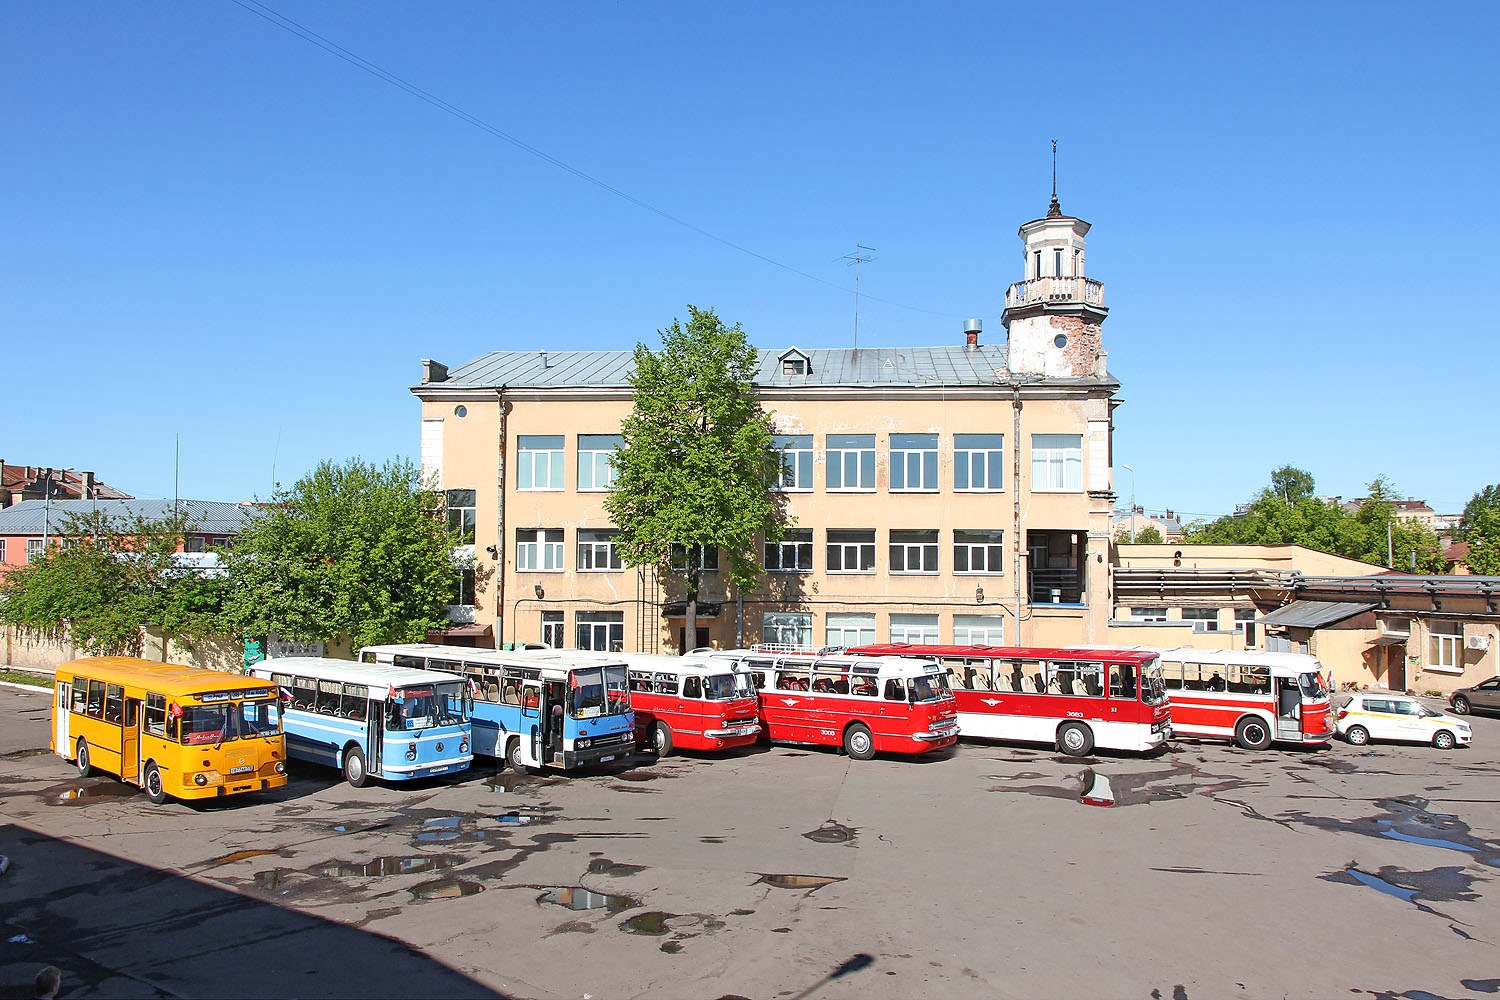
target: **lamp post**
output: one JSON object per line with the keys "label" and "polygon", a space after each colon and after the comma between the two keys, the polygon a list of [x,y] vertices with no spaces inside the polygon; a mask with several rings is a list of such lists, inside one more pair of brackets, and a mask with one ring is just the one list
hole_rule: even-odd
{"label": "lamp post", "polygon": [[1130,508],[1130,540],[1133,544],[1135,540],[1135,514],[1136,510],[1135,495],[1135,478],[1133,468],[1127,464],[1121,463],[1121,468],[1130,473],[1131,477]]}

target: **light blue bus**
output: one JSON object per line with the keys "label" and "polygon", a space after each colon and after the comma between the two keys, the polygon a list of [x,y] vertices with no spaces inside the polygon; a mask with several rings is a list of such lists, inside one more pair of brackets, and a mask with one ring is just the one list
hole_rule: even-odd
{"label": "light blue bus", "polygon": [[472,717],[475,752],[507,761],[517,772],[530,768],[569,771],[588,765],[612,761],[635,752],[635,737],[626,663],[599,657],[576,658],[560,651],[521,653],[434,644],[402,644],[365,647],[360,653],[362,663],[462,674],[468,680],[473,697]]}
{"label": "light blue bus", "polygon": [[252,675],[273,681],[280,689],[281,718],[289,757],[340,768],[350,785],[362,787],[373,777],[395,782],[466,770],[473,761],[468,684],[452,674],[318,657],[289,657],[262,661],[251,668]]}

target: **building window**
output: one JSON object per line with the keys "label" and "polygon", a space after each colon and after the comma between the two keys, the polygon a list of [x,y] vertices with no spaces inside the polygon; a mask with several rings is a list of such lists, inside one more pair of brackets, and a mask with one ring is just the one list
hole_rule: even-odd
{"label": "building window", "polygon": [[446,491],[446,519],[448,530],[456,535],[455,544],[462,545],[473,544],[475,539],[476,509],[476,491],[471,489],[454,489]]}
{"label": "building window", "polygon": [[1063,277],[1063,251],[1060,249],[1054,249],[1054,272],[1056,276]]}
{"label": "building window", "polygon": [[563,570],[563,544],[564,534],[563,529],[532,529],[517,529],[517,546],[516,567],[518,571],[559,572]]}
{"label": "building window", "polygon": [[1031,490],[1036,491],[1072,491],[1082,489],[1082,434],[1033,434],[1032,440]]}
{"label": "building window", "polygon": [[1246,647],[1254,647],[1256,643],[1256,626],[1257,608],[1236,608],[1234,612],[1235,624],[1235,630],[1241,634]]}
{"label": "building window", "polygon": [[1003,450],[1004,434],[955,434],[954,439],[954,489],[961,491],[987,491],[1003,489],[1004,477]]}
{"label": "building window", "polygon": [[892,614],[890,622],[891,642],[902,642],[912,644],[936,644],[938,640],[938,616],[918,614]]}
{"label": "building window", "polygon": [[827,438],[826,470],[828,490],[873,490],[875,485],[875,434],[829,434]]}
{"label": "building window", "polygon": [[476,605],[475,592],[475,567],[471,564],[460,568],[456,594],[455,605],[472,607]]}
{"label": "building window", "polygon": [[7,562],[7,550],[6,539],[0,538],[0,564]]}
{"label": "building window", "polygon": [[1041,250],[1033,251],[1033,260],[1032,277],[1039,278],[1042,276]]}
{"label": "building window", "polygon": [[1129,620],[1137,622],[1161,623],[1167,621],[1166,607],[1133,607]]}
{"label": "building window", "polygon": [[937,459],[938,436],[934,434],[890,434],[890,489],[894,491],[907,490],[935,491],[937,487],[938,464]]}
{"label": "building window", "polygon": [[27,562],[32,563],[41,560],[44,550],[44,540],[40,538],[29,538],[27,541]]}
{"label": "building window", "polygon": [[184,551],[188,553],[204,553],[207,549],[206,539],[202,536],[191,536],[185,539],[184,547]]}
{"label": "building window", "polygon": [[622,652],[624,645],[624,612],[580,611],[575,613],[576,637],[576,649],[610,652]]}
{"label": "building window", "polygon": [[617,475],[614,459],[615,454],[623,445],[622,435],[578,435],[578,491],[603,491],[613,487]]}
{"label": "building window", "polygon": [[876,623],[874,614],[842,613],[829,613],[826,617],[825,645],[829,646],[849,648],[874,643]]}
{"label": "building window", "polygon": [[542,642],[555,649],[565,648],[566,644],[565,638],[564,611],[542,611]]}
{"label": "building window", "polygon": [[873,573],[875,569],[875,530],[840,530],[830,529],[827,533],[827,573]]}
{"label": "building window", "polygon": [[788,357],[783,359],[782,364],[782,373],[785,375],[802,375],[806,374],[806,360],[794,357]]}
{"label": "building window", "polygon": [[955,614],[953,618],[953,640],[955,645],[982,645],[999,646],[1004,644],[1004,617],[997,615],[965,615]]}
{"label": "building window", "polygon": [[1004,573],[1003,531],[954,530],[954,572],[958,574],[975,574],[996,575]]}
{"label": "building window", "polygon": [[577,558],[576,567],[579,572],[594,572],[619,571],[623,569],[622,559],[615,547],[615,540],[619,531],[612,529],[578,529],[577,534]]}
{"label": "building window", "polygon": [[671,567],[674,572],[688,572],[693,565],[703,572],[718,572],[718,547],[706,544],[688,545],[673,543],[671,550]]}
{"label": "building window", "polygon": [[810,572],[813,568],[813,537],[811,529],[788,529],[782,541],[778,543],[766,542],[765,547],[765,569],[769,572]]}
{"label": "building window", "polygon": [[1453,621],[1432,621],[1429,626],[1428,657],[1428,668],[1441,671],[1462,672],[1462,651],[1463,639],[1461,622]]}
{"label": "building window", "polygon": [[773,440],[774,446],[781,454],[782,472],[773,487],[781,490],[794,491],[811,490],[813,483],[813,435],[776,435]]}
{"label": "building window", "polygon": [[1185,622],[1191,622],[1194,633],[1219,632],[1219,608],[1182,608],[1182,617]]}
{"label": "building window", "polygon": [[564,437],[560,435],[523,435],[517,437],[517,490],[563,490]]}
{"label": "building window", "polygon": [[935,574],[939,572],[938,561],[938,532],[934,530],[891,530],[890,535],[889,556],[891,573],[920,574]]}
{"label": "building window", "polygon": [[767,612],[763,614],[762,635],[763,642],[804,649],[812,647],[812,615],[808,613]]}

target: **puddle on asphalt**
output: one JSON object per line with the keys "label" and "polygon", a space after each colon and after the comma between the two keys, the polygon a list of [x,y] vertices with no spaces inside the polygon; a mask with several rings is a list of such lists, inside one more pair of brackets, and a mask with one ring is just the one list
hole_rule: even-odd
{"label": "puddle on asphalt", "polygon": [[280,856],[280,850],[240,850],[211,859],[203,864],[208,865],[217,865],[231,863],[256,857],[271,856]]}
{"label": "puddle on asphalt", "polygon": [[49,804],[60,805],[84,804],[111,799],[117,799],[136,795],[138,790],[133,786],[107,779],[93,783],[64,786],[55,786],[44,793]]}
{"label": "puddle on asphalt", "polygon": [[318,869],[318,874],[335,877],[377,877],[395,875],[423,873],[451,868],[456,863],[453,859],[437,855],[421,855],[405,857],[381,857],[365,863],[334,863]]}
{"label": "puddle on asphalt", "polygon": [[484,891],[484,887],[479,883],[458,879],[442,879],[423,883],[409,890],[417,900],[438,900],[458,898],[473,895]]}
{"label": "puddle on asphalt", "polygon": [[484,784],[494,790],[509,792],[551,786],[561,783],[563,779],[556,776],[525,775],[516,773],[512,771],[504,771],[484,780]]}
{"label": "puddle on asphalt", "polygon": [[588,866],[589,874],[599,874],[614,877],[626,877],[646,870],[645,866],[613,862],[605,858],[597,857],[591,860]]}
{"label": "puddle on asphalt", "polygon": [[17,760],[45,755],[53,752],[47,748],[30,748],[7,753],[0,757],[0,759],[9,760]]}
{"label": "puddle on asphalt", "polygon": [[647,782],[657,780],[661,775],[648,771],[631,770],[633,771],[625,771],[612,776],[617,780],[635,782]]}
{"label": "puddle on asphalt", "polygon": [[1448,866],[1425,871],[1411,871],[1391,866],[1383,866],[1376,872],[1365,871],[1352,862],[1342,870],[1318,877],[1324,881],[1342,884],[1361,885],[1412,904],[1425,911],[1437,913],[1426,903],[1469,902],[1479,899],[1481,895],[1473,890],[1474,877],[1466,874],[1461,866]]}
{"label": "puddle on asphalt", "polygon": [[256,872],[252,878],[252,883],[256,888],[267,891],[276,891],[281,889],[291,873],[283,869],[276,869],[267,871]]}
{"label": "puddle on asphalt", "polygon": [[508,825],[535,825],[549,823],[553,821],[555,817],[539,815],[532,813],[524,813],[516,810],[495,816],[497,822]]}
{"label": "puddle on asphalt", "polygon": [[1099,758],[1088,756],[1078,757],[1074,757],[1066,755],[1059,755],[1049,758],[1057,763],[1071,764],[1080,764],[1091,765],[1100,763]]}
{"label": "puddle on asphalt", "polygon": [[422,843],[442,843],[456,841],[462,838],[479,841],[488,839],[485,830],[474,830],[466,831],[462,829],[463,817],[454,817],[438,817],[425,820],[421,830],[413,839]]}
{"label": "puddle on asphalt", "polygon": [[1459,981],[1464,988],[1474,992],[1491,994],[1500,993],[1500,979],[1487,979],[1483,980],[1463,979]]}
{"label": "puddle on asphalt", "polygon": [[627,933],[650,936],[663,936],[669,933],[669,921],[680,915],[663,911],[650,911],[627,919],[621,925],[621,929]]}
{"label": "puddle on asphalt", "polygon": [[1063,777],[1059,783],[1054,778],[1048,783],[1020,785],[1010,783],[1019,780],[1050,779],[1047,775],[1037,772],[1024,772],[1013,775],[990,775],[989,779],[1007,783],[990,787],[991,791],[1029,794],[1037,796],[1073,800],[1085,805],[1110,807],[1138,805],[1185,798],[1195,791],[1210,791],[1195,787],[1181,767],[1166,770],[1106,776],[1089,766],[1076,774]]}
{"label": "puddle on asphalt", "polygon": [[805,838],[819,844],[851,844],[858,837],[858,830],[838,823],[830,819],[817,829],[801,834]]}
{"label": "puddle on asphalt", "polygon": [[1388,840],[1394,840],[1467,854],[1480,864],[1493,868],[1500,868],[1500,842],[1473,836],[1468,825],[1454,815],[1430,812],[1426,800],[1416,797],[1402,797],[1394,799],[1378,800],[1377,805],[1386,810],[1387,815],[1348,820],[1341,820],[1298,813],[1291,815],[1287,821],[1337,832],[1346,832]]}
{"label": "puddle on asphalt", "polygon": [[579,887],[552,887],[537,897],[537,904],[552,904],[576,911],[603,909],[612,914],[640,906],[640,900],[630,896],[598,893]]}
{"label": "puddle on asphalt", "polygon": [[776,888],[815,891],[828,885],[848,880],[844,877],[835,877],[799,874],[778,874],[756,873],[760,876],[755,884],[763,883]]}

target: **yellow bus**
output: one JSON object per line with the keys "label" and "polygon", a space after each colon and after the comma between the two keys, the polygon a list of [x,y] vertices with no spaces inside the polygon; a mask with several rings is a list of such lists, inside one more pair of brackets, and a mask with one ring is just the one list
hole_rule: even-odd
{"label": "yellow bus", "polygon": [[124,782],[142,787],[150,800],[214,798],[286,785],[285,744],[276,707],[276,690],[269,682],[248,676],[124,657],[98,657],[70,661],[57,668],[52,712],[50,749],[75,764],[82,778],[98,770],[114,774]]}

